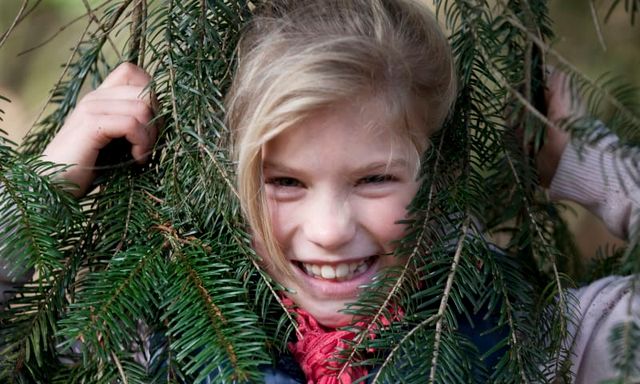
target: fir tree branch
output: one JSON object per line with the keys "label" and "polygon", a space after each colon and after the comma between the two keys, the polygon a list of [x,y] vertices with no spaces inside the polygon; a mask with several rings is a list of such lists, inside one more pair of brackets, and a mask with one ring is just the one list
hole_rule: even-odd
{"label": "fir tree branch", "polygon": [[[76,17],[60,27],[56,32],[39,43],[18,53],[17,56],[25,55],[42,47],[54,40],[58,35],[77,22],[82,20],[90,16],[90,20],[96,21],[98,19],[93,16],[94,11],[101,8],[114,1],[115,0],[105,0],[103,3],[98,5],[94,9],[89,8],[87,12]],[[79,41],[82,41],[84,34],[80,37]],[[72,52],[72,58],[74,55]]]}
{"label": "fir tree branch", "polygon": [[[425,215],[421,225],[418,231],[419,235],[412,250],[404,264],[401,272],[382,303],[371,320],[364,329],[359,330],[358,335],[355,337],[354,342],[350,347],[350,353],[346,358],[346,362],[342,367],[337,377],[342,377],[347,367],[355,361],[356,354],[360,346],[375,330],[378,326],[380,319],[384,317],[384,312],[391,306],[394,299],[401,286],[403,285],[410,270],[409,266],[411,265],[414,259],[420,253],[420,246],[425,239],[431,217],[433,203],[436,190],[436,183],[432,181],[428,194],[425,211]],[[436,153],[436,159],[431,174],[438,175],[445,135],[441,135]]]}
{"label": "fir tree branch", "polygon": [[[630,110],[613,95],[612,95],[610,91],[591,79],[585,76],[578,69],[559,53],[555,50],[551,48],[543,41],[536,36],[529,34],[528,37],[546,53],[550,54],[556,59],[575,76],[577,76],[593,89],[603,95],[608,102],[635,126],[640,126],[640,117]],[[506,18],[512,25],[525,33],[529,33],[526,28],[512,14]]]}
{"label": "fir tree branch", "polygon": [[[168,89],[170,97],[170,112],[174,123],[178,132],[182,131],[180,124],[181,120],[178,113],[176,86],[177,85],[175,69],[177,64],[173,61],[172,53],[174,49],[173,41],[169,38],[166,55],[168,62],[167,68],[169,80],[168,85]],[[250,256],[251,263],[258,272],[261,278],[284,313],[287,317],[294,328],[297,335],[301,336],[297,323],[290,313],[288,308],[284,304],[280,296],[273,285],[269,277],[265,273],[262,268],[258,263],[255,257]],[[224,167],[218,160],[212,152],[201,143],[198,144],[200,151],[204,150],[211,160],[228,187],[236,197],[238,193],[233,183],[226,172]],[[241,250],[245,248],[245,242],[233,233],[233,240]],[[177,149],[174,156],[174,163],[179,152]],[[170,24],[168,36],[171,36],[172,32]],[[170,6],[174,4],[172,0]],[[178,168],[173,167],[174,171]]]}
{"label": "fir tree branch", "polygon": [[227,324],[227,320],[219,307],[215,303],[209,292],[205,288],[202,280],[194,269],[190,265],[188,261],[180,250],[175,241],[182,242],[187,240],[177,239],[175,233],[172,233],[168,240],[172,243],[172,248],[176,251],[179,261],[187,268],[188,276],[192,283],[196,288],[201,298],[204,302],[207,308],[207,313],[211,323],[221,343],[227,351],[231,363],[234,369],[237,369],[238,358],[234,351],[233,345],[227,340],[222,331],[222,328]]}
{"label": "fir tree branch", "polygon": [[[35,230],[33,229],[30,217],[31,215],[24,203],[22,197],[18,195],[18,191],[13,187],[13,183],[4,174],[4,172],[0,172],[0,183],[3,187],[5,192],[7,192],[11,198],[11,203],[20,211],[21,227],[26,231],[29,242],[33,248],[34,255],[42,255],[45,253],[37,240],[38,237]],[[45,272],[40,264],[41,263],[34,263],[38,266],[40,274]]]}
{"label": "fir tree branch", "polygon": [[[551,250],[550,255],[554,281],[556,285],[556,289],[558,301],[557,307],[562,315],[559,322],[561,330],[560,334],[568,336],[567,323],[571,318],[571,313],[566,311],[570,308],[566,300],[564,288],[561,279],[560,274],[557,268],[557,262],[554,256],[553,248],[548,245],[547,241],[542,234],[542,229],[538,227],[538,222],[531,211],[530,206],[526,201],[524,205],[535,233],[547,250]],[[510,167],[516,183],[522,189],[523,185],[509,153],[505,150],[505,156]],[[555,372],[556,376],[562,363],[563,361],[561,358],[561,351],[559,348],[556,352],[555,363],[556,368]],[[519,361],[521,368],[523,368],[522,361]],[[513,342],[516,341],[514,333],[513,336]],[[524,194],[522,199],[525,199]],[[520,371],[524,373],[524,370]]]}
{"label": "fir tree branch", "polygon": [[431,361],[431,370],[429,376],[429,383],[435,383],[436,377],[436,371],[438,367],[438,360],[440,349],[440,345],[443,329],[444,314],[448,307],[448,301],[461,257],[464,243],[470,226],[470,216],[466,214],[466,218],[462,227],[461,232],[451,266],[451,269],[447,278],[437,314],[427,320],[427,324],[434,320],[437,320],[435,327],[435,337],[432,360]]}
{"label": "fir tree branch", "polygon": [[[90,20],[91,20],[97,24],[101,30],[104,28],[99,18],[95,15],[95,11],[99,7],[94,8],[93,9],[87,0],[82,0]],[[110,32],[106,32],[106,38],[118,58],[118,60],[122,60],[121,59],[120,53],[110,35]]]}
{"label": "fir tree branch", "polygon": [[142,257],[136,264],[134,268],[130,270],[122,281],[113,289],[112,293],[108,295],[108,300],[97,307],[91,309],[89,319],[85,327],[74,332],[76,336],[71,338],[72,340],[79,339],[85,341],[87,335],[94,332],[88,332],[91,330],[96,330],[96,334],[100,336],[99,322],[105,322],[105,318],[110,314],[112,306],[117,305],[117,301],[120,300],[135,280],[140,279],[140,277],[147,264],[147,257]]}

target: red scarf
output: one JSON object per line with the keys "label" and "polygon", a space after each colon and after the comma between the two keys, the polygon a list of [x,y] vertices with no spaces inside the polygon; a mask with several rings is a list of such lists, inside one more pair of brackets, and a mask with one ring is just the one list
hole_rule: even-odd
{"label": "red scarf", "polygon": [[[310,314],[302,309],[295,307],[291,299],[284,297],[283,302],[290,312],[295,314],[298,325],[298,341],[294,343],[289,343],[289,349],[305,374],[308,384],[350,384],[369,373],[367,369],[359,366],[355,367],[350,365],[345,368],[342,374],[338,376],[344,365],[340,360],[340,352],[349,348],[347,341],[352,341],[357,334],[347,330],[338,330],[328,329],[319,324]],[[399,320],[404,313],[400,310],[392,311],[394,321]],[[355,324],[356,328],[365,328],[367,323],[362,321]],[[389,325],[390,321],[384,317],[381,321],[383,325]],[[372,340],[375,336],[374,328],[369,335]]]}

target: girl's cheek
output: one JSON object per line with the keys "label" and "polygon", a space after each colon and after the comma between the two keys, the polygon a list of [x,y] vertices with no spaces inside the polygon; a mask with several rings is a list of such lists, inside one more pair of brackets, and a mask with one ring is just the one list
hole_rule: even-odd
{"label": "girl's cheek", "polygon": [[256,234],[252,232],[252,240],[251,244],[253,249],[259,257],[261,266],[266,269],[269,273],[271,275],[270,271],[273,270],[272,265],[272,261],[264,245],[264,243],[260,237],[256,236]]}
{"label": "girl's cheek", "polygon": [[383,199],[367,205],[364,209],[363,216],[369,230],[375,234],[377,238],[390,241],[400,239],[404,234],[406,229],[406,225],[397,223],[407,218],[407,213],[406,207],[411,200],[406,201],[403,199],[390,198],[388,199]]}
{"label": "girl's cheek", "polygon": [[286,284],[283,278],[284,274],[275,267],[274,262],[271,256],[267,251],[263,241],[258,237],[254,235],[252,242],[252,247],[256,253],[260,257],[261,263],[261,267],[265,268],[265,270],[269,276],[279,283],[282,284]]}
{"label": "girl's cheek", "polygon": [[290,237],[291,233],[295,227],[296,219],[294,203],[288,202],[280,202],[270,199],[268,202],[270,222],[273,233],[276,239],[282,247],[286,247],[286,239]]}

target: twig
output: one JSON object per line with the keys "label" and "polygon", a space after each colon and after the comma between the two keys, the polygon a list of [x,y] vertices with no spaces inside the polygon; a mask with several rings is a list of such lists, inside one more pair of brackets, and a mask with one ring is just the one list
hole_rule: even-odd
{"label": "twig", "polygon": [[146,191],[143,191],[149,198],[157,203],[162,204],[164,204],[164,200],[161,199],[157,197],[149,192],[145,190]]}
{"label": "twig", "polygon": [[129,61],[140,67],[144,66],[145,31],[146,27],[146,0],[139,0],[132,11],[131,35],[129,49]]}
{"label": "twig", "polygon": [[114,351],[112,351],[111,354],[113,360],[116,365],[117,368],[121,378],[124,384],[128,384],[128,381],[124,372],[124,370],[121,364]]}
{"label": "twig", "polygon": [[129,177],[129,197],[127,207],[127,214],[125,220],[125,227],[120,240],[115,249],[113,253],[118,253],[124,245],[128,232],[131,219],[132,210],[133,204],[134,191],[133,184],[133,180]]}
{"label": "twig", "polygon": [[84,4],[87,11],[87,15],[89,15],[90,19],[94,21],[98,25],[100,29],[103,29],[104,37],[109,43],[116,55],[121,62],[121,57],[119,51],[108,32],[104,30],[102,25],[99,19],[94,12],[97,8],[91,8],[91,7],[87,0],[83,0],[83,4]]}
{"label": "twig", "polygon": [[19,18],[18,23],[19,23],[31,14],[37,7],[42,1],[43,0],[36,0],[32,7],[30,9],[23,13],[23,15]]}
{"label": "twig", "polygon": [[594,0],[590,0],[589,3],[591,14],[594,24],[597,36],[598,36],[598,40],[602,48],[606,53],[607,48],[601,28],[601,26],[598,18],[597,11],[595,5]]}
{"label": "twig", "polygon": [[223,178],[225,182],[236,197],[239,198],[239,194],[234,184],[224,168],[211,152],[204,144],[200,143],[199,146],[200,150],[205,152],[213,163]]}
{"label": "twig", "polygon": [[437,319],[435,330],[435,334],[434,347],[429,381],[429,383],[434,383],[437,368],[442,332],[444,313],[447,307],[448,299],[450,295],[454,280],[459,264],[463,248],[464,242],[468,232],[470,224],[470,218],[468,215],[463,225],[462,232],[458,242],[452,265],[446,282],[444,291],[440,303],[438,313],[435,315]]}
{"label": "twig", "polygon": [[28,0],[23,0],[21,6],[12,23],[9,27],[2,35],[0,38],[0,48],[3,46],[6,41],[8,37],[18,24],[25,10],[28,3]]}
{"label": "twig", "polygon": [[[32,47],[22,51],[17,54],[17,56],[21,56],[29,53],[35,50],[40,48],[50,42],[54,39],[61,33],[72,25],[88,16],[92,16],[90,12],[87,12],[73,19],[65,24],[61,27],[54,33],[43,41]],[[105,6],[114,0],[108,0],[95,7],[93,10],[94,11],[101,8]]]}

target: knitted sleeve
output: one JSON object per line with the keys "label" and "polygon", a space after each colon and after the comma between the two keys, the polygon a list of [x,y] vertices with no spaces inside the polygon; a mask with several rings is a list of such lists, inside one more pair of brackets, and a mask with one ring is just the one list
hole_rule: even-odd
{"label": "knitted sleeve", "polygon": [[[570,326],[570,333],[573,337],[571,349],[572,371],[574,375],[574,382],[583,384],[600,383],[609,380],[616,379],[619,374],[612,361],[612,356],[621,351],[614,351],[615,347],[609,339],[615,327],[623,327],[626,322],[634,320],[640,307],[640,297],[637,287],[633,290],[633,277],[610,276],[595,282],[574,292],[578,307],[575,320]],[[640,365],[640,354],[635,353],[635,366]]]}
{"label": "knitted sleeve", "polygon": [[612,233],[621,238],[628,240],[630,233],[637,233],[640,217],[640,175],[637,160],[629,156],[623,157],[615,153],[613,149],[619,139],[611,133],[594,145],[584,145],[580,149],[575,142],[569,143],[563,154],[549,191],[551,199],[567,199],[577,202],[601,218]]}
{"label": "knitted sleeve", "polygon": [[[637,233],[640,217],[640,176],[637,164],[632,157],[619,155],[614,150],[619,139],[610,133],[596,144],[579,146],[574,141],[568,145],[563,154],[550,188],[550,198],[555,199],[569,199],[582,205],[601,218],[612,233],[625,240]],[[640,292],[634,292],[633,285],[634,276],[627,277],[611,276],[574,291],[577,307],[575,322],[571,323],[571,351],[572,369],[576,383],[599,383],[604,380],[617,378],[618,372],[612,363],[612,358],[615,354],[610,338],[614,329],[637,316],[640,306]],[[635,363],[640,365],[640,353],[634,357],[639,360]]]}

